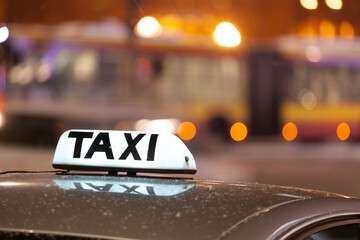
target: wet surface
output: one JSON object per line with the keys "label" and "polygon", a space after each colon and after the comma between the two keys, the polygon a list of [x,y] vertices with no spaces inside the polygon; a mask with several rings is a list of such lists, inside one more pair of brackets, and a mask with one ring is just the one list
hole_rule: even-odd
{"label": "wet surface", "polygon": [[36,232],[59,232],[146,239],[214,239],[238,222],[258,212],[258,216],[269,211],[270,207],[295,202],[313,197],[318,198],[332,196],[326,193],[257,184],[244,184],[164,178],[105,176],[90,176],[66,174],[59,175],[51,174],[5,174],[0,176],[0,195],[7,196],[0,199],[0,214],[7,217],[0,219],[0,228],[11,229],[30,229]]}

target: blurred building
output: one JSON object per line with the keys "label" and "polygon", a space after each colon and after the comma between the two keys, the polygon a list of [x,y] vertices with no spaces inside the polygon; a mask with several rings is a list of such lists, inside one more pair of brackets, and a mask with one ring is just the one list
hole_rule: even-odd
{"label": "blurred building", "polygon": [[[206,25],[220,21],[230,21],[241,31],[244,41],[254,39],[266,39],[285,34],[307,33],[312,34],[329,34],[324,32],[324,28],[334,28],[334,34],[342,34],[345,22],[349,23],[353,28],[355,36],[359,34],[360,19],[358,12],[360,5],[359,1],[343,0],[279,0],[275,1],[269,0],[178,0],[174,1],[154,0],[81,0],[74,1],[65,0],[60,3],[56,1],[35,0],[31,1],[21,0],[0,0],[0,21],[8,23],[47,24],[57,24],[67,21],[100,21],[106,18],[114,18],[135,25],[140,17],[150,15],[159,18],[170,14],[180,20],[180,24],[190,26],[184,26],[188,31],[201,32],[206,32],[208,26],[198,26]],[[331,9],[327,2],[335,4],[339,1],[342,7],[338,10]],[[316,9],[306,9],[307,5]]]}
{"label": "blurred building", "polygon": [[[98,123],[96,127],[132,129],[138,126],[136,121],[151,118],[168,118],[171,124],[180,125],[181,121],[189,120],[195,122],[200,133],[207,129],[228,140],[231,126],[235,126],[237,121],[245,123],[252,135],[281,135],[283,125],[291,122],[303,139],[322,139],[326,136],[336,137],[336,128],[342,122],[349,124],[354,138],[360,138],[360,83],[360,49],[357,38],[360,30],[359,1],[345,0],[166,0],[64,0],[60,2],[55,0],[0,0],[0,22],[10,27],[10,40],[2,44],[2,52],[11,51],[7,56],[7,92],[6,101],[8,115],[21,116],[20,122],[28,122],[40,129],[39,119],[46,117],[47,126],[84,126],[83,119]],[[224,22],[225,32],[220,31],[225,40],[236,38],[235,43],[218,43],[215,29]],[[141,31],[140,22],[145,16],[152,16]],[[154,32],[146,32],[154,26]],[[227,35],[229,31],[235,35]]]}

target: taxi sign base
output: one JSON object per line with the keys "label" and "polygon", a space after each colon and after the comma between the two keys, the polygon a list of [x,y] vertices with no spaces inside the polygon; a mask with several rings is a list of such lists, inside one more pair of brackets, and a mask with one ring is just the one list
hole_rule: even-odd
{"label": "taxi sign base", "polygon": [[130,176],[132,172],[135,176],[137,172],[148,173],[162,173],[167,174],[165,173],[176,174],[194,174],[198,171],[196,170],[186,170],[166,169],[144,169],[138,168],[134,169],[128,168],[119,168],[99,167],[93,167],[85,166],[87,167],[82,166],[72,165],[64,165],[52,164],[53,168],[58,169],[64,169],[70,171],[70,170],[87,171],[106,171],[113,174],[114,173],[123,172],[127,172]]}

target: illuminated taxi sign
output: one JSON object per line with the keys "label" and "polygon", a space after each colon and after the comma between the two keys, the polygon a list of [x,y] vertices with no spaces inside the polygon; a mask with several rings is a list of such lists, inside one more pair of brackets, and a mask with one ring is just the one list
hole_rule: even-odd
{"label": "illuminated taxi sign", "polygon": [[179,173],[192,174],[196,173],[196,167],[194,158],[183,142],[179,138],[172,134],[123,131],[82,130],[69,130],[62,134],[57,145],[53,161],[53,167],[61,169],[76,170],[99,171],[113,171],[166,173]]}

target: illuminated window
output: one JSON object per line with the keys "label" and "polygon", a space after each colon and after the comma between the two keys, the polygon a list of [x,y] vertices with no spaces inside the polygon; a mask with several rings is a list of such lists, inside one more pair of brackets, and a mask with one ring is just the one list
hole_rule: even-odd
{"label": "illuminated window", "polygon": [[74,73],[75,79],[81,82],[86,82],[90,81],[93,76],[94,76],[97,69],[98,60],[98,56],[95,52],[91,50],[87,50],[79,54],[74,60]]}
{"label": "illuminated window", "polygon": [[235,141],[240,141],[244,140],[247,136],[248,131],[246,125],[240,122],[237,122],[231,127],[230,132],[231,138]]}
{"label": "illuminated window", "polygon": [[290,122],[286,124],[285,124],[282,130],[282,134],[285,140],[288,141],[292,141],[296,138],[298,134],[298,130],[295,124],[291,122]]}

